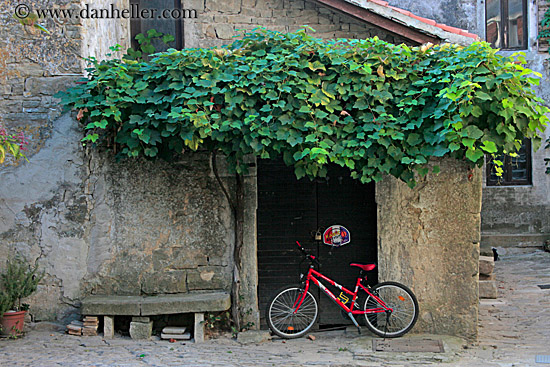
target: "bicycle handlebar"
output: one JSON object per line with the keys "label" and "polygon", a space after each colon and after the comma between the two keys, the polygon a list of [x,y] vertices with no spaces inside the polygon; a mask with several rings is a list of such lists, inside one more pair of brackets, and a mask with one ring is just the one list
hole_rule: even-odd
{"label": "bicycle handlebar", "polygon": [[321,267],[321,263],[317,260],[315,256],[308,254],[306,251],[298,241],[296,241],[297,244],[301,251],[305,256],[307,259],[316,264]]}

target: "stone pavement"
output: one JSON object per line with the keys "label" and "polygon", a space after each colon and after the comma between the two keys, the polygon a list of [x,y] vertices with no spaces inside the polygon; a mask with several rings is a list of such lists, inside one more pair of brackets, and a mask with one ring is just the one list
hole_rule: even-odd
{"label": "stone pavement", "polygon": [[537,284],[550,284],[550,254],[540,250],[507,248],[499,250],[502,259],[495,264],[495,272],[499,287],[499,300],[482,300],[480,308],[480,331],[478,343],[468,343],[457,338],[432,335],[411,335],[404,338],[421,338],[442,339],[446,349],[445,353],[372,352],[372,336],[360,335],[352,329],[345,331],[315,332],[315,341],[304,338],[293,340],[274,339],[263,343],[243,345],[228,337],[223,337],[200,344],[186,343],[171,343],[159,340],[135,341],[119,336],[112,340],[104,340],[100,337],[75,337],[58,332],[33,330],[23,338],[15,340],[0,340],[0,366],[223,366],[327,366],[336,367],[359,366],[423,366],[427,365],[464,366],[519,366],[545,366],[535,362],[535,355],[550,355],[550,290],[541,290]]}

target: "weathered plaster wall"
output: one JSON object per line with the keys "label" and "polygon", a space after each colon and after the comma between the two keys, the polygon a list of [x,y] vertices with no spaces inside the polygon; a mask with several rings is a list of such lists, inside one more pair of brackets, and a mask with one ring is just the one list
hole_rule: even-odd
{"label": "weathered plaster wall", "polygon": [[62,318],[70,314],[73,301],[80,294],[80,281],[86,268],[87,245],[83,238],[86,227],[85,221],[88,210],[87,204],[88,199],[82,179],[86,174],[84,157],[79,146],[80,135],[69,115],[56,121],[50,137],[40,151],[31,157],[29,162],[0,170],[0,239],[1,267],[8,256],[18,253],[31,261],[37,261],[41,268],[46,271],[46,276],[41,283],[32,303],[34,312],[39,319],[49,319]]}
{"label": "weathered plaster wall", "polygon": [[31,261],[36,261],[47,275],[30,301],[32,314],[39,320],[67,318],[78,312],[78,300],[85,294],[134,294],[183,293],[191,291],[214,289],[230,290],[232,272],[233,228],[230,210],[218,185],[211,173],[208,155],[186,155],[185,160],[175,163],[140,161],[115,162],[105,154],[86,155],[79,143],[81,134],[72,118],[67,114],[55,121],[52,134],[43,148],[26,163],[0,171],[1,222],[0,233],[0,254],[21,254]]}
{"label": "weathered plaster wall", "polygon": [[292,32],[304,25],[309,25],[317,31],[312,34],[316,37],[328,39],[341,38],[365,38],[375,36],[393,43],[404,43],[403,39],[389,34],[381,29],[366,24],[347,15],[338,13],[311,0],[183,0],[184,8],[197,10],[198,18],[185,20],[186,47],[203,47],[218,46],[232,42],[234,36],[240,34],[239,30],[249,31],[259,26],[263,26],[269,29],[284,32]]}
{"label": "weathered plaster wall", "polygon": [[410,286],[419,301],[420,315],[414,331],[441,334],[457,335],[472,339],[477,336],[478,300],[478,269],[480,230],[481,192],[481,170],[470,170],[461,162],[447,158],[431,162],[440,165],[440,174],[431,174],[420,180],[414,189],[392,177],[387,177],[376,186],[376,199],[378,206],[378,264],[380,281],[394,280]]}

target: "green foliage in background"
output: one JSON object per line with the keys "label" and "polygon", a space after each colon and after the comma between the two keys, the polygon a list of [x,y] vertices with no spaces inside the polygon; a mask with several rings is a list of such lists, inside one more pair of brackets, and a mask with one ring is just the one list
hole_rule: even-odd
{"label": "green foliage in background", "polygon": [[28,140],[22,132],[15,134],[10,134],[4,127],[0,125],[0,165],[4,164],[7,156],[10,155],[16,160],[18,160],[22,158],[26,160],[25,151],[27,150]]}
{"label": "green foliage in background", "polygon": [[251,154],[263,158],[283,157],[286,164],[293,165],[297,178],[323,176],[330,161],[349,168],[353,177],[365,182],[380,180],[384,174],[390,174],[414,186],[416,173],[426,175],[428,158],[450,156],[481,167],[485,154],[514,153],[524,138],[531,138],[535,149],[541,144],[540,133],[545,130],[548,110],[530,88],[541,76],[522,66],[525,61],[520,54],[514,58],[501,56],[484,41],[464,47],[449,44],[415,47],[389,44],[376,38],[360,40],[319,40],[302,31],[286,34],[258,29],[222,49],[198,49],[172,50],[152,55],[149,61],[123,60],[93,60],[86,83],[69,89],[61,98],[67,107],[79,110],[79,118],[86,132],[84,142],[109,146],[120,156],[170,159],[186,150],[217,150],[225,154],[231,168],[240,173],[246,171],[245,155]]}
{"label": "green foliage in background", "polygon": [[24,307],[21,303],[21,299],[29,296],[37,289],[37,285],[45,274],[38,272],[38,265],[32,266],[20,257],[16,257],[7,261],[5,271],[0,274],[0,316],[8,310],[20,311]]}
{"label": "green foliage in background", "polygon": [[[546,11],[542,19],[541,20],[541,24],[540,31],[538,37],[539,39],[546,38],[550,39],[550,7]],[[544,158],[547,167],[546,169],[546,173],[550,175],[550,158]],[[550,136],[546,141],[547,145],[546,143],[545,149],[550,149]],[[550,3],[550,1],[547,1],[547,3]]]}
{"label": "green foliage in background", "polygon": [[[546,38],[550,38],[550,8],[548,8],[540,21],[540,30],[538,36],[539,39]],[[547,3],[550,3],[550,1],[547,0]]]}

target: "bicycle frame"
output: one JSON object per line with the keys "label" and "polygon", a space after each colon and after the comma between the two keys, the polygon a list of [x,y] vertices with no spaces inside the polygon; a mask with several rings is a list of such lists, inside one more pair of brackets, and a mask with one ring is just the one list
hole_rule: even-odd
{"label": "bicycle frame", "polygon": [[[362,283],[362,277],[358,277],[356,282],[355,291],[353,292],[317,271],[312,267],[310,267],[305,282],[305,290],[302,296],[296,300],[294,314],[299,310],[310,286],[310,281],[317,286],[331,299],[349,315],[350,311],[352,315],[361,315],[375,313],[393,312],[393,309],[389,307],[378,297],[370,292],[368,288],[364,287]],[[364,310],[354,310],[359,289],[363,289],[367,294],[375,299],[381,307]],[[333,286],[345,292],[353,297],[349,307],[347,306],[327,288],[322,284],[318,278],[319,278],[328,282]]]}

